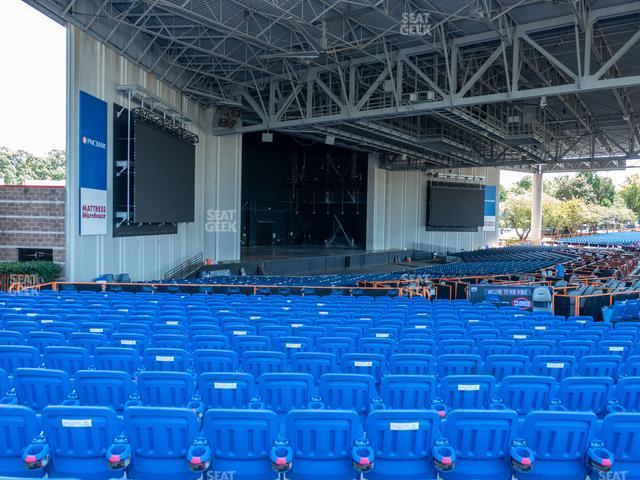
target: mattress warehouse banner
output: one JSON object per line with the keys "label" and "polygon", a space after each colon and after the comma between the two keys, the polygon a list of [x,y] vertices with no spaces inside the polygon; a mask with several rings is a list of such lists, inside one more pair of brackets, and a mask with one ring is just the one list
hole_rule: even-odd
{"label": "mattress warehouse banner", "polygon": [[79,217],[80,221],[79,228],[80,235],[107,235],[108,212],[107,179],[107,103],[83,91],[80,91],[79,106],[79,199]]}

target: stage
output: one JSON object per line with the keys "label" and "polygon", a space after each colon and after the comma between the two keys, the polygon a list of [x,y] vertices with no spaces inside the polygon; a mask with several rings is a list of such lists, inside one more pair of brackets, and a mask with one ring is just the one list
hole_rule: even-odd
{"label": "stage", "polygon": [[[368,251],[360,249],[336,248],[328,248],[309,246],[261,246],[257,247],[242,248],[240,262],[226,262],[203,267],[203,271],[223,271],[228,270],[230,274],[235,275],[240,274],[240,268],[248,275],[262,274],[269,275],[304,275],[358,273],[386,273],[398,270],[422,266],[431,263],[430,254],[426,252],[418,252],[411,250]],[[405,261],[409,257],[412,261]]]}

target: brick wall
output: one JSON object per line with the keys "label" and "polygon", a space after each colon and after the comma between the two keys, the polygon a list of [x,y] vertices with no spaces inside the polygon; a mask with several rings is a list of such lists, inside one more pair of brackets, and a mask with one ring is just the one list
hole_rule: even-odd
{"label": "brick wall", "polygon": [[0,261],[14,261],[18,259],[18,248],[49,248],[53,250],[54,261],[64,264],[65,256],[65,188],[57,186],[26,186],[0,185]]}

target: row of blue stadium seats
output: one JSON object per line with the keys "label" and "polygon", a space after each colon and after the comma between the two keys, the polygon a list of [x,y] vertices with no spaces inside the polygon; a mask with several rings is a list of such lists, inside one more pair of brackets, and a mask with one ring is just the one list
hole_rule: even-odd
{"label": "row of blue stadium seats", "polygon": [[[517,354],[488,352],[485,357],[472,353],[444,353],[436,356],[419,352],[408,343],[405,350],[388,355],[368,352],[350,352],[344,348],[349,346],[339,338],[320,339],[336,341],[322,352],[301,351],[302,343],[284,343],[280,351],[250,349],[241,351],[199,348],[190,352],[184,349],[148,347],[143,352],[129,347],[96,347],[91,356],[87,348],[68,346],[46,346],[42,355],[36,347],[28,345],[0,345],[0,367],[9,373],[20,367],[37,368],[42,366],[66,371],[72,374],[78,370],[91,368],[127,371],[131,376],[141,369],[159,371],[194,371],[198,373],[209,371],[234,371],[240,368],[255,374],[271,371],[300,371],[317,375],[336,371],[371,374],[379,379],[386,373],[435,374],[441,377],[453,374],[472,374],[484,372],[500,377],[509,374],[544,374],[558,379],[576,374],[583,376],[610,376],[616,379],[619,374],[635,375],[640,367],[640,354],[623,357],[619,351],[604,347],[596,354],[584,354],[574,342],[566,348],[576,350],[582,356],[548,353],[535,344],[529,351],[521,350]],[[305,337],[294,337],[283,341],[299,342]]]}
{"label": "row of blue stadium seats", "polygon": [[640,479],[640,413],[614,413],[601,420],[589,412],[555,412],[535,411],[520,419],[514,411],[457,410],[442,421],[435,410],[379,410],[368,415],[364,427],[355,412],[335,410],[294,410],[288,413],[281,429],[276,413],[268,410],[209,410],[201,424],[191,410],[182,408],[128,407],[120,419],[112,409],[101,407],[51,406],[44,409],[40,420],[28,409],[18,406],[0,408],[0,428],[7,434],[0,446],[0,475],[16,478],[37,477],[102,480],[125,477],[131,480],[197,480],[209,469],[214,479],[231,472],[235,480],[265,480],[285,477],[294,480],[344,480],[363,479],[365,473],[369,480],[407,479],[434,480],[439,476],[446,480],[521,480],[600,480],[609,472],[624,472],[628,480]]}
{"label": "row of blue stadium seats", "polygon": [[534,410],[550,410],[591,411],[598,415],[623,411],[640,412],[640,376],[622,377],[615,383],[611,377],[567,377],[560,379],[543,375],[508,375],[498,379],[491,375],[452,375],[437,379],[433,375],[385,375],[378,386],[372,375],[328,373],[316,377],[308,373],[264,373],[258,377],[242,372],[205,372],[195,377],[185,372],[142,371],[134,380],[125,372],[106,370],[79,370],[72,377],[65,371],[39,368],[19,368],[14,371],[12,379],[0,375],[0,387],[6,392],[0,401],[1,405],[19,404],[39,411],[50,405],[107,406],[121,412],[126,406],[165,406],[187,407],[201,414],[211,408],[231,408],[268,409],[282,415],[293,409],[338,409],[353,410],[360,414],[379,409],[435,409],[443,416],[454,409],[512,409],[522,415]]}
{"label": "row of blue stadium seats", "polygon": [[640,232],[614,232],[610,233],[587,235],[581,235],[559,239],[558,242],[562,244],[578,244],[587,245],[610,246],[627,246],[640,245]]}

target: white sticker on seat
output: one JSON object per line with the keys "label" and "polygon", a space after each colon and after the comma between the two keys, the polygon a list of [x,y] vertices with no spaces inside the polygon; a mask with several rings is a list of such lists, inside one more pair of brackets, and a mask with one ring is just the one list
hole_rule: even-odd
{"label": "white sticker on seat", "polygon": [[514,333],[513,338],[517,340],[522,340],[527,338],[527,335],[523,334],[515,334]]}
{"label": "white sticker on seat", "polygon": [[103,333],[104,331],[104,329],[102,328],[89,328],[89,332],[92,333]]}
{"label": "white sticker on seat", "polygon": [[179,322],[177,321],[166,321],[166,325],[175,326],[179,325]]}
{"label": "white sticker on seat", "polygon": [[424,312],[420,312],[415,314],[417,316],[428,316],[428,313]]}
{"label": "white sticker on seat", "polygon": [[123,340],[120,340],[121,345],[136,345],[137,341],[135,340],[121,339]]}
{"label": "white sticker on seat", "polygon": [[41,324],[48,324],[53,323],[53,320],[49,319],[42,319],[41,322]]}
{"label": "white sticker on seat", "polygon": [[389,338],[390,336],[390,334],[388,333],[376,333],[376,338]]}
{"label": "white sticker on seat", "polygon": [[427,325],[417,325],[416,324],[415,329],[427,329]]}
{"label": "white sticker on seat", "polygon": [[555,363],[551,362],[548,362],[546,365],[547,368],[552,369],[561,369],[565,368],[565,363],[563,362],[559,362]]}
{"label": "white sticker on seat", "polygon": [[547,327],[545,326],[534,326],[534,329],[538,331],[542,331],[547,329]]}
{"label": "white sticker on seat", "polygon": [[373,362],[371,361],[354,361],[354,366],[357,367],[371,367],[373,366]]}
{"label": "white sticker on seat", "polygon": [[236,390],[237,388],[237,383],[235,382],[214,382],[214,389],[232,390]]}
{"label": "white sticker on seat", "polygon": [[247,335],[247,331],[243,331],[235,330],[233,331],[233,335],[238,336],[242,336]]}
{"label": "white sticker on seat", "polygon": [[256,320],[261,319],[261,316],[260,316],[252,315],[254,316],[249,316],[249,319],[252,320]]}
{"label": "white sticker on seat", "polygon": [[609,349],[609,351],[614,352],[620,352],[624,351],[625,347],[623,346],[610,346]]}
{"label": "white sticker on seat", "polygon": [[26,315],[28,317],[33,317],[38,315],[37,313],[31,312],[27,312]]}
{"label": "white sticker on seat", "polygon": [[330,313],[327,311],[319,311],[318,314],[321,315],[327,315]]}
{"label": "white sticker on seat", "polygon": [[304,324],[300,323],[292,323],[291,326],[291,328],[299,328],[304,326]]}
{"label": "white sticker on seat", "polygon": [[61,422],[63,427],[76,428],[81,428],[92,427],[92,419],[62,419]]}
{"label": "white sticker on seat", "polygon": [[478,384],[458,384],[458,391],[479,391],[480,389],[480,385]]}
{"label": "white sticker on seat", "polygon": [[471,319],[467,322],[470,323],[477,323],[481,320],[475,319]]}
{"label": "white sticker on seat", "polygon": [[173,362],[175,361],[175,357],[173,356],[156,356],[155,359],[159,362]]}
{"label": "white sticker on seat", "polygon": [[390,425],[390,430],[393,431],[412,431],[419,430],[420,426],[420,422],[407,422],[401,423],[395,422],[391,422]]}
{"label": "white sticker on seat", "polygon": [[299,343],[286,343],[285,346],[286,348],[293,349],[299,349],[301,348],[301,344]]}
{"label": "white sticker on seat", "polygon": [[222,309],[217,311],[219,312],[217,313],[230,313],[230,310],[226,309]]}

